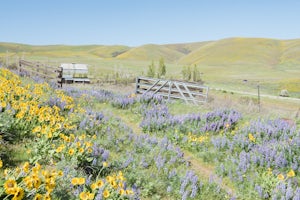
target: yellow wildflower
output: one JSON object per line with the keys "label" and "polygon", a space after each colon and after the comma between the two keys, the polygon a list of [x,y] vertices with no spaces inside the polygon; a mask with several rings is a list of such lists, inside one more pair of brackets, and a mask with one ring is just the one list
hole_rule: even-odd
{"label": "yellow wildflower", "polygon": [[3,162],[0,158],[0,168],[4,167],[3,166]]}
{"label": "yellow wildflower", "polygon": [[43,200],[51,200],[51,197],[49,192],[48,191],[45,195]]}
{"label": "yellow wildflower", "polygon": [[89,199],[88,196],[88,192],[81,192],[79,196],[81,200],[88,200]]}
{"label": "yellow wildflower", "polygon": [[104,182],[102,180],[98,180],[96,183],[97,187],[100,188],[104,185]]}
{"label": "yellow wildflower", "polygon": [[79,181],[79,179],[77,178],[73,178],[71,181],[72,185],[78,185]]}
{"label": "yellow wildflower", "polygon": [[108,198],[110,196],[110,192],[108,190],[104,190],[103,192],[103,196],[104,198]]}
{"label": "yellow wildflower", "polygon": [[29,172],[29,168],[30,166],[29,162],[25,162],[23,166],[23,168],[24,172],[28,173]]}
{"label": "yellow wildflower", "polygon": [[129,195],[131,195],[135,193],[131,190],[126,190],[126,194]]}
{"label": "yellow wildflower", "polygon": [[94,199],[94,194],[89,192],[81,192],[79,196],[81,200],[87,200]]}
{"label": "yellow wildflower", "polygon": [[33,199],[34,200],[42,200],[43,198],[43,196],[41,194],[37,193]]}
{"label": "yellow wildflower", "polygon": [[19,200],[23,199],[24,195],[24,190],[22,188],[18,187],[17,186],[16,192],[15,192],[13,197],[12,200]]}
{"label": "yellow wildflower", "polygon": [[86,147],[91,147],[92,145],[92,143],[90,142],[85,142]]}
{"label": "yellow wildflower", "polygon": [[81,146],[81,142],[77,141],[79,142],[76,142],[76,146],[79,147]]}
{"label": "yellow wildflower", "polygon": [[37,177],[32,177],[33,179],[33,184],[35,185],[33,185],[35,189],[38,189],[39,188],[41,184],[41,180]]}
{"label": "yellow wildflower", "polygon": [[103,167],[107,167],[108,165],[108,163],[107,162],[103,162]]}
{"label": "yellow wildflower", "polygon": [[117,189],[118,185],[116,181],[114,180],[110,182],[110,185],[115,189]]}
{"label": "yellow wildflower", "polygon": [[114,181],[114,178],[111,176],[107,176],[106,179],[107,182],[110,182]]}
{"label": "yellow wildflower", "polygon": [[65,136],[64,139],[65,142],[71,142],[71,138],[67,136]]}
{"label": "yellow wildflower", "polygon": [[70,153],[68,154],[72,156],[74,153],[75,152],[73,148],[72,148],[70,149],[69,149],[68,153]]}
{"label": "yellow wildflower", "polygon": [[119,194],[120,192],[120,196],[121,195],[127,194],[126,193],[124,189],[120,189]]}
{"label": "yellow wildflower", "polygon": [[124,183],[123,182],[119,182],[119,186],[120,188],[124,188]]}
{"label": "yellow wildflower", "polygon": [[31,131],[34,133],[40,132],[41,130],[41,126],[37,126]]}
{"label": "yellow wildflower", "polygon": [[6,102],[3,101],[0,103],[0,107],[5,108],[7,106]]}
{"label": "yellow wildflower", "polygon": [[98,188],[96,183],[92,183],[90,187],[91,187],[92,190],[94,190]]}
{"label": "yellow wildflower", "polygon": [[63,176],[63,171],[59,170],[61,171],[58,171],[58,176]]}
{"label": "yellow wildflower", "polygon": [[51,139],[53,136],[52,132],[48,132],[47,137],[49,138],[47,139]]}
{"label": "yellow wildflower", "polygon": [[15,194],[17,186],[17,184],[15,180],[10,179],[8,180],[4,183],[4,187],[6,194]]}
{"label": "yellow wildflower", "polygon": [[79,136],[79,140],[84,140],[86,137],[86,135],[82,134],[83,135]]}
{"label": "yellow wildflower", "polygon": [[30,176],[26,176],[23,180],[25,184],[28,189],[32,189],[33,185],[33,183],[31,182],[33,182]]}
{"label": "yellow wildflower", "polygon": [[57,153],[60,153],[63,149],[60,145],[56,150]]}
{"label": "yellow wildflower", "polygon": [[287,177],[294,177],[295,175],[295,173],[293,169],[292,169],[287,173]]}
{"label": "yellow wildflower", "polygon": [[16,115],[16,118],[21,119],[24,117],[25,113],[26,112],[21,111],[17,113],[19,114]]}
{"label": "yellow wildflower", "polygon": [[71,136],[70,137],[73,142],[75,139],[75,135],[73,133],[69,135]]}
{"label": "yellow wildflower", "polygon": [[284,178],[285,178],[283,174],[280,174],[276,177],[280,180],[284,180]]}
{"label": "yellow wildflower", "polygon": [[248,135],[248,137],[251,142],[255,142],[256,139],[255,138],[250,132]]}
{"label": "yellow wildflower", "polygon": [[268,168],[268,170],[267,174],[270,175],[272,174],[272,168]]}
{"label": "yellow wildflower", "polygon": [[4,175],[5,177],[8,176],[9,170],[7,169],[4,170]]}
{"label": "yellow wildflower", "polygon": [[83,153],[84,151],[83,147],[82,149],[81,147],[79,150],[80,153]]}
{"label": "yellow wildflower", "polygon": [[81,185],[85,184],[85,178],[82,177],[78,179],[78,184]]}

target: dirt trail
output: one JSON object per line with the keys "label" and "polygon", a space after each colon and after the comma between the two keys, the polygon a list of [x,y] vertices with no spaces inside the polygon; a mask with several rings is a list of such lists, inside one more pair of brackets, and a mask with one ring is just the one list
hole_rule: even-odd
{"label": "dirt trail", "polygon": [[[214,172],[214,167],[203,163],[203,162],[192,153],[186,150],[183,150],[184,154],[184,158],[190,162],[191,169],[200,177],[206,179],[207,181],[212,177],[216,177],[216,175]],[[114,112],[113,114],[119,118],[120,118],[122,122],[123,122],[132,129],[135,134],[139,134],[143,132],[141,128],[138,126],[136,122],[132,122],[129,118],[124,115],[120,115],[120,113],[118,113]],[[231,196],[236,196],[235,193],[234,189],[230,187],[223,182],[218,185],[223,189],[229,194],[231,194]]]}
{"label": "dirt trail", "polygon": [[[300,98],[286,97],[272,95],[264,94],[260,94],[260,97],[264,97],[272,99],[283,100],[287,101],[300,102]],[[225,91],[234,93],[244,95],[254,96],[257,97],[258,95],[258,93],[254,93],[241,91],[235,90],[229,90],[222,88],[209,88],[211,89],[219,91]]]}
{"label": "dirt trail", "polygon": [[[205,164],[200,160],[195,155],[188,151],[184,150],[184,158],[189,161],[193,170],[198,176],[207,179],[205,180],[209,180],[211,178],[217,178],[215,173],[214,172],[214,168],[213,166],[209,166],[206,164]],[[217,182],[221,188],[225,190],[226,192],[232,196],[236,196],[234,189],[230,187],[223,182],[218,182],[217,180]]]}

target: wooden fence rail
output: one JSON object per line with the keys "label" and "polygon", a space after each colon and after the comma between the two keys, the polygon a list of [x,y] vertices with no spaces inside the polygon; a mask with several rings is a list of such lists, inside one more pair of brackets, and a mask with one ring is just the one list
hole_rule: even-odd
{"label": "wooden fence rail", "polygon": [[203,102],[206,102],[207,100],[209,89],[207,86],[205,86],[193,83],[177,81],[158,79],[146,77],[137,77],[136,80],[136,91],[135,89],[136,94],[140,94],[144,95],[149,94],[153,95],[156,94],[166,97],[170,100],[170,98],[181,99],[185,101],[187,103],[191,102],[195,104]]}
{"label": "wooden fence rail", "polygon": [[32,62],[24,60],[20,59],[22,60],[19,60],[18,70],[19,74],[24,75],[33,76],[37,76],[45,79],[49,81],[53,81],[59,86],[57,87],[62,87],[63,80],[62,79],[63,70],[61,67],[57,67],[47,66],[41,63],[37,62]]}

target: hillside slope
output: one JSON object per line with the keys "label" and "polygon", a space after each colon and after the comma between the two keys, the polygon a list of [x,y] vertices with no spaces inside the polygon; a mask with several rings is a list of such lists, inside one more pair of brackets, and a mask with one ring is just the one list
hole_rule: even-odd
{"label": "hillside slope", "polygon": [[167,46],[161,45],[147,44],[149,45],[144,45],[139,47],[133,48],[126,52],[125,52],[117,57],[119,59],[141,60],[158,60],[162,57],[168,62],[174,62],[178,60],[183,56],[185,55],[184,53],[176,50],[177,49],[168,48]]}
{"label": "hillside slope", "polygon": [[217,65],[250,65],[248,64],[257,65],[275,65],[280,62],[280,58],[282,54],[282,42],[278,40],[267,39],[247,38],[229,38],[231,39],[226,39],[208,43],[195,50],[189,54],[184,57],[180,59],[179,63],[186,64],[194,64]]}
{"label": "hillside slope", "polygon": [[238,65],[254,65],[277,68],[295,67],[300,64],[300,39],[290,40],[281,40],[258,38],[228,38],[223,40],[202,42],[174,44],[157,45],[153,44],[149,44],[136,47],[130,47],[122,45],[113,45],[109,46],[101,45],[89,45],[75,46],[57,45],[35,46],[22,44],[6,43],[0,43],[0,57],[4,57],[8,55],[24,55],[37,56],[60,57],[89,57],[105,59],[131,60],[146,61],[157,60],[162,57],[169,63],[178,63],[184,65],[200,64],[205,65],[223,66]]}
{"label": "hillside slope", "polygon": [[0,57],[3,56],[15,54],[22,55],[39,56],[62,57],[74,56],[81,57],[89,57],[110,58],[116,57],[118,55],[129,50],[130,47],[122,45],[113,45],[109,46],[103,45],[81,45],[77,46],[57,45],[34,46],[30,45],[11,43],[0,43]]}

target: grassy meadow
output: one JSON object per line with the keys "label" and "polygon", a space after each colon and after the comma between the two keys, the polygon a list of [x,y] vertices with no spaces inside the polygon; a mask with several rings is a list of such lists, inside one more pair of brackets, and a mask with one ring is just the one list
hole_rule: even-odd
{"label": "grassy meadow", "polygon": [[[299,105],[291,100],[263,99],[261,111],[258,113],[257,98],[223,91],[213,90],[207,104],[191,105],[178,101],[167,102],[162,97],[149,95],[138,96],[120,86],[108,85],[101,87],[90,85],[69,85],[62,88],[51,88],[43,79],[22,77],[0,67],[0,199],[75,199],[88,200],[101,199],[114,200],[118,199],[169,200],[182,199],[186,200],[199,199],[211,200],[236,199],[246,200],[259,199],[300,199],[299,132],[299,117],[292,117]],[[279,112],[274,112],[273,107],[277,107]]]}

